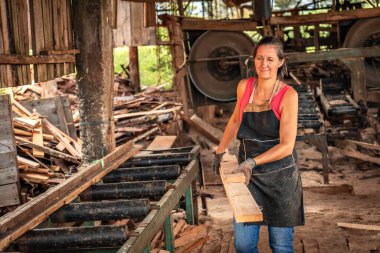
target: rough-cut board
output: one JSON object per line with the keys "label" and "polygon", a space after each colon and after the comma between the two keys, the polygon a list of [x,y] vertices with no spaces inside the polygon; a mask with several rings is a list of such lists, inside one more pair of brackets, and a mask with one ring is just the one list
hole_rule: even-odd
{"label": "rough-cut board", "polygon": [[234,217],[237,222],[257,222],[263,220],[263,216],[261,211],[259,207],[251,194],[246,186],[243,174],[231,174],[232,170],[238,167],[238,163],[236,157],[231,155],[227,151],[223,158],[220,171],[222,181],[226,192],[227,198],[232,209]]}
{"label": "rough-cut board", "polygon": [[178,136],[156,136],[155,138],[147,148],[147,150],[158,150],[167,149],[172,147],[177,137]]}
{"label": "rough-cut board", "polygon": [[0,164],[0,207],[15,205],[20,204],[19,195],[19,182],[17,166],[15,141],[14,138],[11,110],[10,95],[0,96]]}
{"label": "rough-cut board", "polygon": [[369,225],[365,224],[347,223],[341,223],[339,222],[338,221],[337,226],[342,227],[355,229],[370,230],[380,231],[380,225]]}

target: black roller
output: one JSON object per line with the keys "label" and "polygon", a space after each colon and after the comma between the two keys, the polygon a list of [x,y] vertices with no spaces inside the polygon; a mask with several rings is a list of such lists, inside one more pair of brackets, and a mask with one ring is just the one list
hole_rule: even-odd
{"label": "black roller", "polygon": [[148,198],[154,200],[158,200],[165,194],[166,190],[166,181],[162,180],[156,181],[149,181],[133,182],[111,183],[107,183],[103,184],[93,185],[82,193],[80,196],[81,200],[85,201],[118,199],[139,198]]}
{"label": "black roller", "polygon": [[177,165],[171,165],[169,166],[158,166],[144,167],[124,168],[120,168],[113,171],[104,177],[103,180],[104,183],[127,182],[133,181],[154,180],[175,180],[179,176],[180,172],[180,167]]}
{"label": "black roller", "polygon": [[36,252],[58,250],[68,250],[84,249],[107,248],[118,248],[122,246],[128,238],[127,234],[128,230],[125,226],[97,226],[93,227],[81,227],[59,228],[37,229],[28,232],[17,240],[14,245],[15,249],[24,252]]}
{"label": "black roller", "polygon": [[150,203],[148,199],[141,199],[137,200],[122,200],[114,201],[92,202],[74,203],[70,203],[64,206],[52,214],[50,217],[53,222],[60,222],[83,221],[101,221],[122,219],[129,218],[142,218],[146,216],[150,210]]}
{"label": "black roller", "polygon": [[[189,72],[191,79],[198,90],[206,96],[217,101],[232,101],[236,100],[236,89],[239,82],[242,79],[239,61],[239,56],[249,56],[252,52],[254,47],[254,43],[247,35],[242,32],[224,31],[209,31],[202,34],[195,42],[191,48],[189,56]],[[219,60],[205,61],[196,61],[205,58],[216,58]]]}

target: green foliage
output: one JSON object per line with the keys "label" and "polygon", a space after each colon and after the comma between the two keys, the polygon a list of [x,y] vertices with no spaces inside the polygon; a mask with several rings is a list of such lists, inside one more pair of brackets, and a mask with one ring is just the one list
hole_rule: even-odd
{"label": "green foliage", "polygon": [[[140,80],[141,86],[151,86],[164,85],[165,89],[170,89],[172,87],[172,83],[173,73],[171,65],[171,56],[169,47],[159,46],[142,46],[138,48],[139,68]],[[128,47],[124,47],[120,48],[114,48],[114,69],[115,73],[121,73],[122,71],[121,64],[125,67],[129,64],[129,52]]]}
{"label": "green foliage", "polygon": [[11,88],[0,88],[0,95],[2,95],[11,94]]}
{"label": "green foliage", "polygon": [[276,9],[283,10],[287,10],[295,7],[295,6],[297,2],[296,0],[278,0],[274,1],[274,6]]}

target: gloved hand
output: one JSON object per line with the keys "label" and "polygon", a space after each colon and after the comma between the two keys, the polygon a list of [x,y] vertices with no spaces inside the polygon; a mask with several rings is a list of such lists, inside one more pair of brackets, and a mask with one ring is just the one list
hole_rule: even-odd
{"label": "gloved hand", "polygon": [[251,177],[253,168],[256,166],[256,162],[251,157],[240,164],[238,168],[234,169],[232,172],[232,174],[243,173],[245,177],[245,181],[246,185],[248,185]]}
{"label": "gloved hand", "polygon": [[215,152],[214,153],[214,158],[212,166],[214,170],[214,171],[216,174],[220,174],[219,169],[220,171],[220,165],[223,158],[223,156],[225,153],[225,152],[218,154]]}

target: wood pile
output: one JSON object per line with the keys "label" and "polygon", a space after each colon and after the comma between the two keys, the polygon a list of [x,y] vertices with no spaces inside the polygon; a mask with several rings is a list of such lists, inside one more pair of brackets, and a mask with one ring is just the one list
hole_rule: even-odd
{"label": "wood pile", "polygon": [[75,140],[55,126],[44,117],[36,112],[32,113],[16,101],[12,101],[12,109],[15,115],[13,119],[14,132],[17,149],[17,165],[19,172],[19,176],[21,180],[21,193],[23,202],[27,202],[30,198],[34,197],[48,188],[53,185],[63,182],[68,175],[72,172],[71,165],[74,168],[81,163],[81,145],[79,140]]}
{"label": "wood pile", "polygon": [[[79,102],[76,93],[76,81],[73,76],[65,76],[51,81],[12,88],[13,127],[17,149],[17,164],[21,181],[22,202],[26,202],[52,186],[62,182],[73,173],[77,172],[76,167],[81,164],[81,142],[79,138],[79,123],[80,119],[78,107]],[[118,146],[133,139],[147,139],[152,133],[161,132],[158,134],[174,134],[178,130],[179,124],[175,121],[179,118],[178,113],[182,105],[175,102],[177,98],[173,91],[165,91],[160,87],[152,87],[136,94],[129,85],[129,81],[119,76],[115,81],[114,114],[116,141]],[[49,106],[35,106],[35,104],[42,104],[49,99]],[[59,98],[64,98],[69,110],[65,107]],[[52,111],[53,105],[57,107]],[[54,114],[54,120],[50,117]]]}
{"label": "wood pile", "polygon": [[[172,226],[172,231],[173,243],[176,253],[204,253],[213,252],[230,253],[235,252],[233,244],[233,239],[232,232],[223,233],[221,230],[211,230],[206,224],[194,225],[187,224],[186,220],[183,218],[176,219],[175,217]],[[164,230],[160,230],[153,239],[151,243],[151,253],[158,253],[165,249],[165,235]]]}

